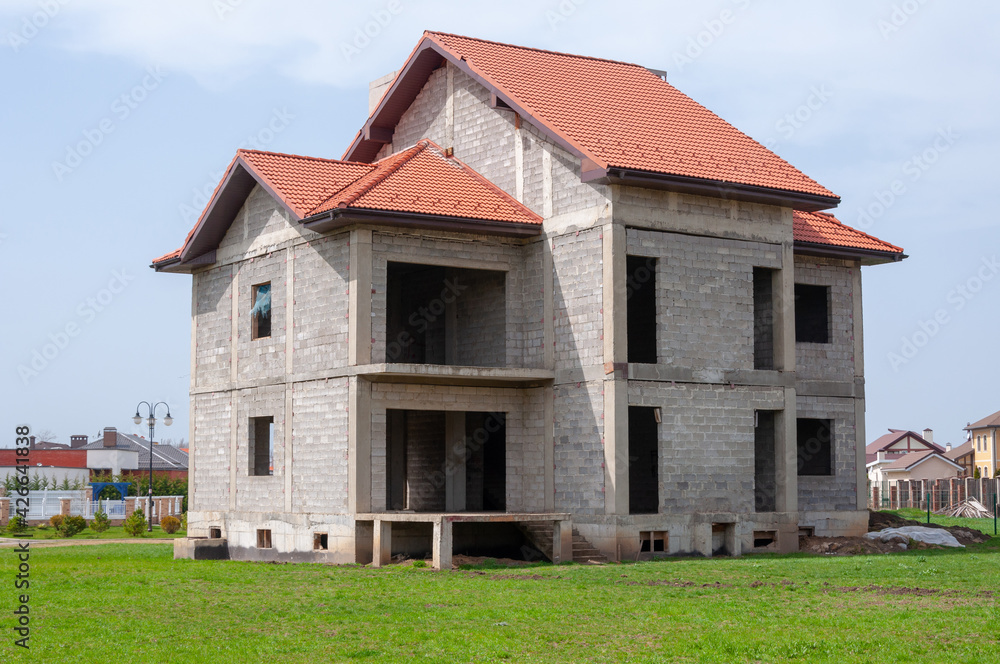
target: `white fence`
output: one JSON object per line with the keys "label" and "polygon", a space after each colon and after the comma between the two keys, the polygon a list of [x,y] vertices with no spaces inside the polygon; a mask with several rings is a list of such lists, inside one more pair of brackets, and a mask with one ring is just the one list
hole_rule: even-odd
{"label": "white fence", "polygon": [[[63,502],[69,500],[69,515],[81,515],[88,520],[93,519],[95,514],[102,511],[112,520],[119,520],[127,517],[127,502],[133,509],[139,508],[147,512],[147,497],[129,497],[124,500],[90,500],[92,494],[89,490],[77,491],[43,490],[28,492],[28,496],[18,496],[16,492],[6,498],[10,503],[10,516],[15,515],[23,503],[18,503],[18,498],[27,498],[29,505],[27,518],[28,522],[46,521],[53,516],[63,513]],[[155,524],[164,516],[171,515],[179,517],[183,514],[183,496],[154,496],[152,509],[150,515]]]}

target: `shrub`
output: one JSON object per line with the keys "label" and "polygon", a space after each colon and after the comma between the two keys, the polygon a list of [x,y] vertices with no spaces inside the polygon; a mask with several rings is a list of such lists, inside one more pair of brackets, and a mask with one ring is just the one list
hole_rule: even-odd
{"label": "shrub", "polygon": [[175,534],[180,528],[181,523],[180,520],[173,516],[164,516],[160,521],[160,526],[162,530],[168,534]]}
{"label": "shrub", "polygon": [[426,561],[422,560],[415,560],[412,566],[415,568],[425,568],[428,566],[427,565]]}
{"label": "shrub", "polygon": [[86,529],[87,525],[85,520],[82,516],[76,515],[71,515],[63,518],[59,527],[55,528],[61,537],[72,537]]}
{"label": "shrub", "polygon": [[50,528],[49,524],[41,523],[37,525],[36,524],[35,529],[41,531],[46,531]]}
{"label": "shrub", "polygon": [[140,508],[134,511],[123,523],[123,527],[126,533],[133,537],[140,537],[144,535],[147,529],[147,522],[143,510]]}
{"label": "shrub", "polygon": [[49,518],[49,524],[54,528],[58,530],[60,527],[64,518],[63,514],[57,514]]}
{"label": "shrub", "polygon": [[95,514],[93,519],[90,524],[90,528],[96,532],[101,533],[107,531],[110,526],[108,515],[102,511]]}
{"label": "shrub", "polygon": [[181,520],[181,530],[185,531],[186,532],[188,528],[188,514],[189,513],[185,512],[184,513]]}
{"label": "shrub", "polygon": [[21,534],[27,531],[27,523],[23,516],[17,515],[11,517],[7,526],[7,532],[13,534]]}

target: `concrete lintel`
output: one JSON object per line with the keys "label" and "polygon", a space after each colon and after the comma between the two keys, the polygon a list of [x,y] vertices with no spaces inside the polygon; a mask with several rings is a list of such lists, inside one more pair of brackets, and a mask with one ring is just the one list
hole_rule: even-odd
{"label": "concrete lintel", "polygon": [[856,396],[854,377],[849,380],[844,381],[824,380],[797,380],[795,386],[797,393],[802,396],[830,397],[843,398],[854,398]]}
{"label": "concrete lintel", "polygon": [[377,513],[359,513],[355,515],[356,519],[363,521],[383,520],[397,522],[410,522],[433,523],[446,517],[452,523],[464,522],[491,523],[568,521],[572,516],[568,513],[536,513],[468,512],[452,513],[430,512],[379,512]]}
{"label": "concrete lintel", "polygon": [[777,371],[749,370],[705,370],[697,371],[686,368],[661,365],[629,363],[628,368],[629,378],[633,380],[687,383],[729,384],[747,386],[792,387],[796,383],[794,374]]}

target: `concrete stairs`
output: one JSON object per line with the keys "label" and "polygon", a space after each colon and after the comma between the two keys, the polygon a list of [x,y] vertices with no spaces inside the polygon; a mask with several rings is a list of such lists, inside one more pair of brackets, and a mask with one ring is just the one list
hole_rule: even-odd
{"label": "concrete stairs", "polygon": [[[530,543],[536,548],[549,560],[553,560],[553,540],[554,524],[550,522],[523,522],[516,525]],[[607,563],[608,559],[574,528],[573,533],[573,561],[579,563]]]}

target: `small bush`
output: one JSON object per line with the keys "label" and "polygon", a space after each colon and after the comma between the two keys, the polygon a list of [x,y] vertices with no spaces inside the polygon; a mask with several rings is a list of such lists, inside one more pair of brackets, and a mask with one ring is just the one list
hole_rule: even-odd
{"label": "small bush", "polygon": [[140,508],[135,510],[132,515],[125,519],[123,526],[126,533],[133,537],[141,537],[146,533],[147,527],[147,522],[143,510]]}
{"label": "small bush", "polygon": [[428,566],[427,565],[426,561],[422,560],[415,560],[412,565],[415,568],[425,568]]}
{"label": "small bush", "polygon": [[175,517],[167,515],[160,520],[160,529],[169,534],[174,534],[180,529],[181,521]]}
{"label": "small bush", "polygon": [[49,524],[54,528],[58,530],[60,527],[64,518],[63,514],[59,514],[52,516],[49,520]]}
{"label": "small bush", "polygon": [[49,524],[41,523],[37,525],[36,524],[35,529],[41,531],[46,531],[50,528]]}
{"label": "small bush", "polygon": [[11,517],[6,528],[7,532],[11,534],[21,534],[27,531],[27,523],[23,516],[17,515]]}
{"label": "small bush", "polygon": [[108,515],[102,511],[96,513],[90,524],[91,529],[98,533],[102,533],[108,530],[110,526]]}
{"label": "small bush", "polygon": [[61,537],[72,537],[86,529],[87,525],[85,520],[82,516],[76,515],[71,515],[63,518],[59,527],[55,528]]}
{"label": "small bush", "polygon": [[181,520],[181,530],[185,531],[186,532],[188,528],[188,514],[189,513],[185,512],[184,513]]}

